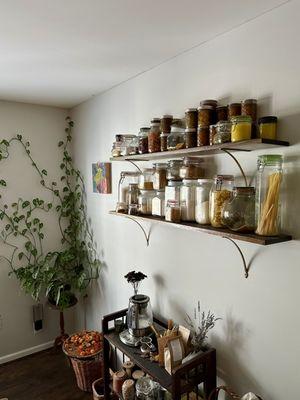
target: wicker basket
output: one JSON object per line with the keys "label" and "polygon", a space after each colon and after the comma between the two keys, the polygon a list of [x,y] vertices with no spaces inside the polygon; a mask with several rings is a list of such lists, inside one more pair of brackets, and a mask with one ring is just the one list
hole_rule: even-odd
{"label": "wicker basket", "polygon": [[[211,393],[208,400],[217,400],[218,398],[219,393],[223,390],[228,396],[229,399],[232,400],[241,400],[241,396],[240,396],[234,392],[234,391],[229,388],[225,386],[219,386]],[[262,400],[258,395],[257,397],[261,400]]]}
{"label": "wicker basket", "polygon": [[70,356],[70,360],[74,370],[78,387],[82,390],[92,392],[92,386],[93,382],[102,377],[103,366],[102,353],[100,353],[92,358],[86,359],[82,359],[71,357]]}

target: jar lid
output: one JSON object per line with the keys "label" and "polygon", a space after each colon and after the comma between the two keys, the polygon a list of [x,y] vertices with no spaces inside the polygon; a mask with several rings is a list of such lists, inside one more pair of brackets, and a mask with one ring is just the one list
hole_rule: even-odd
{"label": "jar lid", "polygon": [[209,99],[204,100],[200,101],[200,106],[204,106],[209,105],[213,107],[214,108],[216,108],[218,102],[216,101],[218,100]]}
{"label": "jar lid", "polygon": [[169,132],[162,132],[160,135],[160,137],[164,137],[169,135],[171,133]]}
{"label": "jar lid", "polygon": [[197,108],[187,108],[185,111],[185,113],[192,112],[197,112]]}
{"label": "jar lid", "polygon": [[168,162],[168,166],[178,166],[182,165],[183,161],[182,159],[172,159],[174,160],[169,160]]}
{"label": "jar lid", "polygon": [[152,118],[151,123],[160,123],[161,119],[159,118]]}
{"label": "jar lid", "polygon": [[195,184],[197,183],[197,179],[183,179],[183,182],[182,180],[183,185],[191,184]]}
{"label": "jar lid", "polygon": [[166,119],[173,119],[173,115],[167,114],[164,115],[160,118],[163,119],[163,118]]}
{"label": "jar lid", "polygon": [[266,164],[281,163],[283,160],[283,156],[278,154],[269,154],[267,155],[262,155],[258,156],[258,162],[263,163],[261,164]]}
{"label": "jar lid", "polygon": [[141,126],[140,131],[145,132],[150,130],[150,127],[142,127]]}
{"label": "jar lid", "polygon": [[241,102],[244,104],[257,104],[257,99],[246,99]]}
{"label": "jar lid", "polygon": [[231,106],[235,107],[233,106],[241,106],[241,105],[240,101],[239,103],[235,102],[236,103],[231,103],[230,102],[229,107]]}
{"label": "jar lid", "polygon": [[255,193],[255,187],[248,187],[242,186],[244,187],[234,187],[233,190],[236,194],[249,195],[254,195]]}
{"label": "jar lid", "polygon": [[219,105],[221,106],[217,106],[216,109],[219,110],[224,110],[222,109],[227,110],[228,108],[228,106],[227,105],[223,106]]}
{"label": "jar lid", "polygon": [[259,118],[258,122],[259,124],[262,123],[277,123],[277,117],[275,116],[267,116]]}
{"label": "jar lid", "polygon": [[207,104],[203,104],[205,105],[200,105],[202,106],[198,107],[198,111],[205,110],[214,110],[215,107],[211,105]]}
{"label": "jar lid", "polygon": [[211,183],[212,185],[213,179],[203,178],[201,179],[199,179],[196,181],[200,184],[202,184]]}
{"label": "jar lid", "polygon": [[182,185],[182,181],[180,180],[168,180],[168,186],[171,187],[178,187]]}
{"label": "jar lid", "polygon": [[251,116],[247,115],[239,115],[231,117],[231,123],[238,123],[245,122],[252,123],[252,119]]}
{"label": "jar lid", "polygon": [[191,133],[196,133],[197,129],[196,131],[196,128],[186,128],[185,131],[186,133],[190,132]]}
{"label": "jar lid", "polygon": [[222,181],[232,181],[234,180],[234,176],[232,175],[225,175],[217,174],[219,175],[215,175],[214,180],[217,181],[215,180]]}

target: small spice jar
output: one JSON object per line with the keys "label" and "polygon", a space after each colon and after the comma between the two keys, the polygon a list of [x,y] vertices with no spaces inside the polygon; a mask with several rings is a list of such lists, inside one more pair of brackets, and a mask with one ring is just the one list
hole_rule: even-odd
{"label": "small spice jar", "polygon": [[180,173],[180,168],[183,164],[183,160],[181,159],[176,159],[168,161],[167,175],[167,179],[170,180],[181,180]]}
{"label": "small spice jar", "polygon": [[158,190],[152,200],[152,215],[157,216],[161,216],[159,217],[165,216],[165,191],[163,190]]}
{"label": "small spice jar", "polygon": [[184,179],[181,187],[180,194],[180,204],[181,220],[184,221],[195,221],[195,216],[196,194],[196,190],[197,180],[185,179]]}
{"label": "small spice jar", "polygon": [[148,136],[150,129],[149,127],[143,127],[139,129],[141,130],[140,131],[138,135],[138,153],[140,154],[144,154],[148,153]]}
{"label": "small spice jar", "polygon": [[210,130],[209,126],[204,126],[200,125],[202,126],[198,126],[197,135],[197,146],[202,147],[200,146],[205,146],[209,145],[209,135],[210,133],[209,128]]}
{"label": "small spice jar", "polygon": [[187,108],[185,112],[185,116],[186,128],[189,129],[196,129],[198,124],[198,113],[197,108]]}
{"label": "small spice jar", "polygon": [[241,115],[241,103],[230,103],[228,107],[228,118],[230,121],[232,117],[236,116]]}
{"label": "small spice jar", "polygon": [[209,145],[213,145],[214,143],[214,138],[216,134],[216,125],[210,125],[209,128]]}
{"label": "small spice jar", "polygon": [[218,106],[216,109],[217,122],[222,121],[226,121],[228,118],[228,107],[226,106]]}
{"label": "small spice jar", "polygon": [[205,225],[210,224],[209,211],[209,205],[210,191],[212,186],[213,180],[211,179],[198,179],[197,183],[196,192],[196,197],[195,218],[196,222],[202,225]]}
{"label": "small spice jar", "polygon": [[153,166],[154,170],[153,177],[153,187],[155,190],[159,190],[164,189],[167,184],[167,177],[166,179],[167,172],[167,168],[168,164],[164,163],[154,163]]}
{"label": "small spice jar", "polygon": [[250,140],[251,139],[251,135],[252,121],[250,116],[236,116],[231,119],[232,126],[231,127],[231,141],[234,142],[246,140]]}
{"label": "small spice jar", "polygon": [[186,128],[185,131],[185,146],[186,148],[190,148],[197,147],[197,130],[194,128]]}
{"label": "small spice jar", "polygon": [[153,122],[152,121],[150,130],[148,134],[148,151],[149,153],[160,152],[160,133],[161,135],[160,128],[160,122]]}
{"label": "small spice jar", "polygon": [[134,204],[138,204],[138,199],[139,191],[138,184],[134,183],[130,183],[129,185],[128,196],[128,204],[129,206]]}
{"label": "small spice jar", "polygon": [[277,117],[275,116],[266,116],[264,117],[263,117],[258,120],[259,130],[259,137],[265,139],[267,139],[276,140],[277,136]]}
{"label": "small spice jar", "polygon": [[242,100],[241,109],[241,115],[247,115],[251,117],[253,123],[256,123],[257,119],[257,100],[255,99],[247,99],[243,101]]}
{"label": "small spice jar", "polygon": [[185,157],[183,161],[183,165],[180,168],[179,175],[181,179],[194,179],[196,180],[201,178],[204,174],[203,163],[203,159],[196,157]]}
{"label": "small spice jar", "polygon": [[130,204],[128,207],[128,214],[131,215],[138,215],[139,213],[139,205],[137,204]]}
{"label": "small spice jar", "polygon": [[171,129],[171,124],[173,120],[173,116],[171,115],[163,115],[161,119],[161,123],[160,128],[161,128],[161,132],[166,133],[170,133]]}
{"label": "small spice jar", "polygon": [[153,190],[153,181],[154,169],[152,168],[144,168],[139,176],[138,188],[141,190]]}
{"label": "small spice jar", "polygon": [[231,141],[231,129],[232,125],[231,122],[227,121],[219,121],[215,126],[216,132],[213,139],[213,144],[219,144],[226,143]]}
{"label": "small spice jar", "polygon": [[170,222],[179,223],[181,219],[181,215],[180,206],[179,202],[174,200],[168,200],[166,206],[165,220]]}
{"label": "small spice jar", "polygon": [[215,122],[214,119],[214,107],[210,105],[203,105],[198,108],[198,127],[201,126],[205,126],[207,127]]}
{"label": "small spice jar", "polygon": [[177,120],[173,120],[171,127],[171,132],[168,136],[167,141],[167,146],[168,150],[176,150],[181,149],[185,147],[185,143],[184,130],[182,126],[181,120],[175,119]]}
{"label": "small spice jar", "polygon": [[153,190],[140,190],[140,194],[138,198],[138,208],[139,214],[146,215],[151,215],[152,213],[152,201],[155,195],[155,191]]}
{"label": "small spice jar", "polygon": [[161,153],[162,152],[167,151],[168,149],[167,144],[169,133],[161,133],[160,138]]}
{"label": "small spice jar", "polygon": [[210,192],[209,214],[211,225],[218,228],[223,226],[222,221],[222,213],[225,202],[231,198],[233,189],[234,179],[232,175],[216,175],[214,178],[214,183]]}

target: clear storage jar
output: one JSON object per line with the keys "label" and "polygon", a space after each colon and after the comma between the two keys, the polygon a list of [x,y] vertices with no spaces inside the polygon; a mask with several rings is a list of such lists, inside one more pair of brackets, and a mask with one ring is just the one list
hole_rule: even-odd
{"label": "clear storage jar", "polygon": [[183,160],[181,159],[174,159],[176,160],[172,160],[168,161],[167,174],[167,179],[170,180],[181,180],[180,173],[180,169],[183,164]]}
{"label": "clear storage jar", "polygon": [[209,211],[210,191],[213,183],[213,179],[198,179],[196,189],[196,197],[195,218],[196,222],[203,225],[207,225],[210,224]]}
{"label": "clear storage jar", "polygon": [[269,139],[275,140],[277,137],[277,117],[275,116],[266,116],[264,117],[263,117],[258,120],[259,130],[259,136],[260,138]]}
{"label": "clear storage jar", "polygon": [[174,200],[178,202],[180,201],[180,189],[182,185],[182,181],[174,181],[170,180],[169,179],[168,184],[165,189],[165,204],[166,204],[168,200]]}
{"label": "clear storage jar", "polygon": [[181,149],[185,147],[185,139],[184,130],[182,126],[181,120],[174,120],[171,127],[171,132],[168,136],[167,139],[167,146],[168,150],[176,150]]}
{"label": "clear storage jar", "polygon": [[134,183],[130,183],[129,185],[128,196],[128,204],[129,206],[134,204],[138,204],[138,199],[139,191],[138,184]]}
{"label": "clear storage jar", "polygon": [[179,202],[175,200],[168,200],[166,204],[165,220],[170,222],[179,223],[181,219],[181,211]]}
{"label": "clear storage jar", "polygon": [[140,190],[153,190],[153,183],[154,169],[152,168],[144,168],[141,173],[140,172],[138,186]]}
{"label": "clear storage jar", "polygon": [[159,190],[164,189],[167,184],[167,168],[168,164],[164,163],[154,163],[153,166],[154,171],[153,176],[153,187],[155,190]]}
{"label": "clear storage jar", "polygon": [[232,142],[236,142],[246,140],[250,140],[251,138],[252,125],[252,121],[250,116],[237,116],[230,119],[232,124],[231,129],[231,140]]}
{"label": "clear storage jar", "polygon": [[232,126],[231,122],[227,121],[219,121],[215,126],[216,132],[213,138],[213,144],[219,144],[226,143],[231,141],[231,130]]}
{"label": "clear storage jar", "polygon": [[118,202],[124,204],[128,206],[129,203],[128,198],[128,193],[130,184],[138,184],[141,173],[138,171],[122,171],[120,175],[120,177],[118,187]]}
{"label": "clear storage jar", "polygon": [[251,232],[255,230],[255,187],[235,187],[233,190],[233,194],[231,199],[224,204],[223,212],[222,217],[222,224],[229,228],[231,230],[244,233]]}
{"label": "clear storage jar", "polygon": [[160,133],[161,135],[160,126],[160,122],[152,122],[151,125],[150,130],[148,134],[148,152],[151,153],[160,152]]}
{"label": "clear storage jar", "polygon": [[138,199],[138,208],[139,214],[146,215],[151,215],[152,213],[152,201],[155,195],[155,191],[153,190],[140,190],[140,193]]}
{"label": "clear storage jar", "polygon": [[209,203],[210,210],[209,214],[210,218],[210,222],[212,226],[218,228],[223,226],[222,221],[222,213],[225,202],[231,199],[234,182],[234,177],[231,175],[216,175],[214,178],[214,182],[210,192],[210,205]]}
{"label": "clear storage jar", "polygon": [[203,161],[203,159],[196,157],[185,157],[183,161],[183,165],[180,168],[179,175],[181,179],[192,179],[196,180],[202,178],[204,174]]}
{"label": "clear storage jar", "polygon": [[280,233],[281,215],[281,203],[280,194],[283,171],[282,167],[283,159],[281,155],[274,155],[271,154],[267,155],[262,155],[258,157],[258,166],[256,178],[256,203],[255,207],[256,215],[256,224],[257,226],[256,233],[265,236],[275,236]]}
{"label": "clear storage jar", "polygon": [[138,153],[140,154],[144,154],[148,153],[148,136],[150,129],[149,127],[143,127],[139,129],[141,130],[140,131],[138,135]]}
{"label": "clear storage jar", "polygon": [[161,133],[160,138],[161,153],[162,152],[166,151],[168,150],[167,143],[168,138],[169,134],[170,133]]}
{"label": "clear storage jar", "polygon": [[163,190],[158,190],[153,198],[152,203],[152,215],[161,217],[165,216],[165,191]]}
{"label": "clear storage jar", "polygon": [[180,192],[180,202],[181,220],[184,221],[195,221],[195,217],[196,195],[196,190],[197,180],[184,179],[182,183],[181,189]]}

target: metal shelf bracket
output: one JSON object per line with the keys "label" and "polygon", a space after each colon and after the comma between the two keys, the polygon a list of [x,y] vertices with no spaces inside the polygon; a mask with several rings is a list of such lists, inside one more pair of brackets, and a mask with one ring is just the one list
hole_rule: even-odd
{"label": "metal shelf bracket", "polygon": [[149,229],[147,234],[147,232],[145,228],[143,227],[141,223],[134,218],[129,215],[123,215],[127,218],[131,220],[137,224],[143,232],[146,242],[148,248],[150,242],[151,226]]}
{"label": "metal shelf bracket", "polygon": [[[227,154],[234,160],[241,172],[244,179],[245,184],[246,188],[248,185],[247,179],[243,169],[241,165],[237,159],[228,149],[224,148],[220,149]],[[246,151],[245,149],[244,151]]]}
{"label": "metal shelf bracket", "polygon": [[245,274],[244,274],[246,279],[247,279],[249,275],[250,265],[251,264],[247,265],[245,258],[241,249],[236,242],[232,239],[226,236],[223,236],[223,238],[228,240],[232,243],[233,243],[236,248],[238,251],[242,259],[243,266]]}

